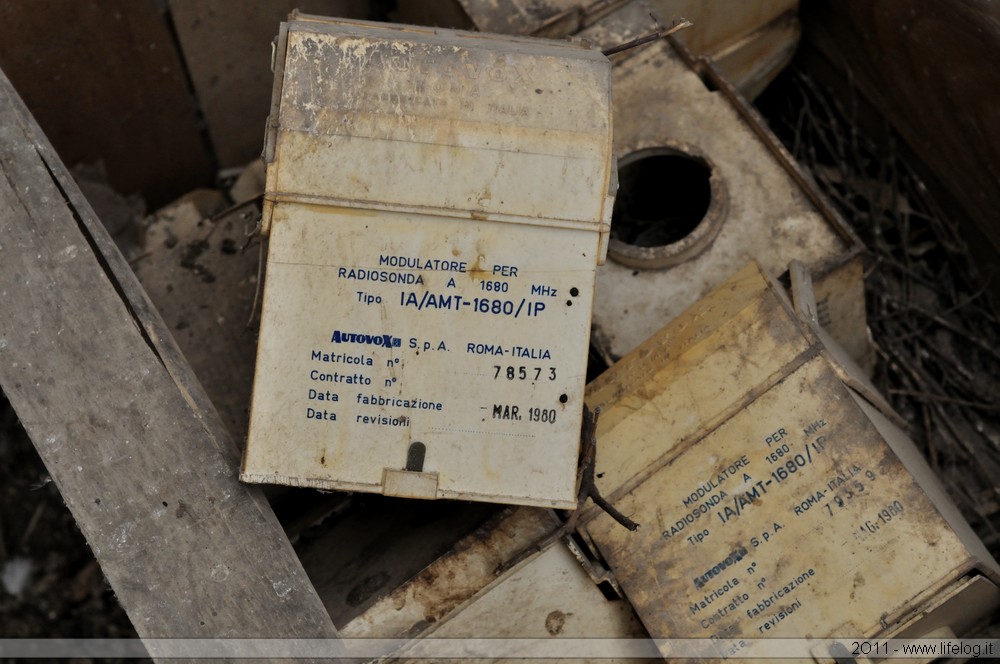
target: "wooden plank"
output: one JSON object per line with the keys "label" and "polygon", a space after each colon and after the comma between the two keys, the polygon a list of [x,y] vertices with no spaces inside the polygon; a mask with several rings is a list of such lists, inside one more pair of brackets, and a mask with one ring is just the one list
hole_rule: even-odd
{"label": "wooden plank", "polygon": [[279,25],[295,7],[309,13],[350,18],[367,18],[368,0],[291,0],[247,2],[243,0],[170,0],[169,5],[177,35],[219,163],[224,167],[240,166],[259,156],[262,148],[265,124],[270,106],[272,76],[270,68],[271,42],[277,33]]}
{"label": "wooden plank", "polygon": [[902,136],[917,157],[924,162],[974,222],[986,241],[992,260],[982,262],[985,270],[996,270],[996,256],[1000,251],[1000,222],[995,212],[1000,202],[1000,111],[1000,70],[994,64],[1000,56],[1000,7],[986,0],[961,0],[954,2],[888,0],[880,3],[823,1],[803,4],[804,39],[814,44],[835,66],[839,67]]}
{"label": "wooden plank", "polygon": [[224,427],[144,292],[5,76],[0,72],[0,295],[0,383],[141,637],[336,637],[335,629],[261,492],[237,482],[238,455]]}
{"label": "wooden plank", "polygon": [[211,182],[213,171],[210,156],[201,137],[179,55],[155,1],[114,0],[98,3],[14,0],[0,3],[0,62],[66,164],[104,160],[111,186],[123,193],[141,192],[152,206],[159,206],[191,188]]}

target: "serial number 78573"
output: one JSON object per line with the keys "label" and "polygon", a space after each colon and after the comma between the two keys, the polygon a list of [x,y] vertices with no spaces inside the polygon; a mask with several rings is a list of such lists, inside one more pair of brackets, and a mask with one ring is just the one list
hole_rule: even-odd
{"label": "serial number 78573", "polygon": [[551,381],[557,380],[556,367],[541,367],[509,366],[493,365],[495,372],[494,379],[500,379],[505,378],[510,381],[519,380],[531,380],[536,381],[545,378]]}

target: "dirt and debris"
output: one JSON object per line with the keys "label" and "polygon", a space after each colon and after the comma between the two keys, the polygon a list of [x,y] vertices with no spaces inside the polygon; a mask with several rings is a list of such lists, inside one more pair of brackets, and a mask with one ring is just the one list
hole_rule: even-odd
{"label": "dirt and debris", "polygon": [[103,162],[99,161],[91,164],[78,164],[72,168],[73,178],[93,208],[126,259],[131,259],[138,255],[143,241],[143,228],[140,221],[146,214],[146,202],[137,194],[123,195],[116,191],[109,185],[107,172]]}
{"label": "dirt and debris", "polygon": [[254,193],[240,203],[235,204],[213,188],[191,192],[144,219],[144,251],[131,262],[139,281],[156,306],[237,443],[242,444],[246,431],[257,340],[256,326],[248,326],[259,281],[259,240],[253,235],[260,218],[260,209]]}
{"label": "dirt and debris", "polygon": [[[810,172],[869,248],[866,282],[869,321],[878,354],[875,383],[910,424],[909,431],[963,513],[995,557],[1000,557],[1000,434],[1000,312],[979,280],[960,232],[898,152],[895,138],[876,143],[858,129],[851,100],[836,99],[801,71],[789,71],[760,99],[762,110],[791,152]],[[135,633],[38,456],[5,399],[0,394],[0,637],[135,637]],[[207,286],[217,275],[213,270],[199,272],[205,245],[179,245],[178,235],[163,231],[162,244],[190,265],[191,273]],[[240,236],[249,220],[232,210],[210,249],[229,256],[242,255]],[[249,174],[232,198],[251,199],[260,187],[258,174]],[[175,327],[181,340],[195,341],[191,323],[179,311]],[[141,217],[140,201],[111,197],[121,212]],[[249,258],[241,262],[232,279],[256,280]],[[126,222],[114,233],[132,243],[133,230]],[[242,406],[235,404],[229,424],[242,420]],[[244,324],[247,302],[231,315]],[[194,225],[212,217],[213,212],[198,211]],[[562,628],[558,617],[553,617],[550,632]],[[147,257],[135,255],[139,271]]]}

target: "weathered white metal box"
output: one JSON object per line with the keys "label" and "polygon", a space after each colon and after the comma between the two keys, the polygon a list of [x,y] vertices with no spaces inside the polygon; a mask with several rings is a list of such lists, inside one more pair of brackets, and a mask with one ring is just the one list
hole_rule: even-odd
{"label": "weathered white metal box", "polygon": [[595,271],[605,255],[616,180],[611,137],[610,62],[597,51],[570,43],[295,16],[282,27],[276,46],[275,87],[265,151],[268,178],[262,226],[269,237],[259,348],[242,480],[372,492],[421,498],[455,498],[568,508],[575,507],[576,470]]}
{"label": "weathered white metal box", "polygon": [[[421,648],[426,639],[439,640],[430,647],[439,653],[448,652],[442,643],[483,642],[490,659],[469,655],[462,662],[508,661],[514,656],[532,661],[543,661],[558,653],[559,661],[623,663],[636,661],[624,655],[614,658],[599,655],[586,642],[643,640],[646,634],[627,601],[617,597],[609,598],[601,590],[595,577],[608,571],[581,564],[582,552],[570,541],[552,535],[563,524],[552,511],[526,507],[509,508],[464,539],[406,583],[379,599],[373,606],[346,624],[338,625],[339,634],[346,639],[414,639],[393,662],[429,661],[406,651],[411,647]],[[539,651],[540,641],[558,638],[564,645],[549,644],[548,658]],[[570,659],[568,640],[587,656]]]}
{"label": "weathered white metal box", "polygon": [[[642,525],[630,533],[601,511],[589,510],[580,515],[584,530],[600,551],[651,635],[663,639],[662,654],[671,656],[670,638],[705,638],[706,653],[738,658],[754,656],[753,639],[908,638],[962,634],[1000,605],[1000,569],[951,502],[914,446],[879,406],[880,398],[855,372],[834,360],[821,341],[824,333],[801,322],[779,289],[753,264],[708,295],[588,386],[588,403],[603,410],[598,426],[597,471],[601,490],[618,509]],[[835,653],[816,650],[817,661],[831,661]]]}

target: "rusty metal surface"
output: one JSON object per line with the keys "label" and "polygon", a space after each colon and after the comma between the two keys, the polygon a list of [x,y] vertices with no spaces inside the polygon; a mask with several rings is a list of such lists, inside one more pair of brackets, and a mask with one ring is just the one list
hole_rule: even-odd
{"label": "rusty metal surface", "polygon": [[355,494],[351,506],[341,514],[335,514],[317,527],[303,531],[295,543],[302,564],[335,624],[340,625],[350,622],[415,577],[442,556],[453,550],[457,542],[476,532],[502,508],[496,505],[450,501],[443,503]]}

